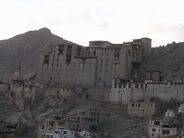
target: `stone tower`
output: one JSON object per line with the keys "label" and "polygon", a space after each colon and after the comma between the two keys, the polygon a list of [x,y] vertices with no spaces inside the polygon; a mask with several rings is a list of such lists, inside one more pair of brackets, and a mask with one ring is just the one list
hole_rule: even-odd
{"label": "stone tower", "polygon": [[146,58],[151,52],[151,41],[153,41],[149,38],[141,38],[142,44],[143,44],[144,50],[143,55],[144,53],[143,57]]}

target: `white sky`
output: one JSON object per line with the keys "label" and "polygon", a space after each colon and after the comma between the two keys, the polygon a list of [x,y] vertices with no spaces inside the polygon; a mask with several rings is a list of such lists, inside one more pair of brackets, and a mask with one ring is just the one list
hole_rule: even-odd
{"label": "white sky", "polygon": [[31,30],[33,30],[45,27],[49,28],[55,34],[68,40],[87,46],[89,40],[107,40],[113,43],[120,43],[134,39],[144,37],[148,37],[152,38],[154,46],[164,45],[173,41],[184,41],[184,0],[0,0],[0,39],[6,39],[18,34]]}

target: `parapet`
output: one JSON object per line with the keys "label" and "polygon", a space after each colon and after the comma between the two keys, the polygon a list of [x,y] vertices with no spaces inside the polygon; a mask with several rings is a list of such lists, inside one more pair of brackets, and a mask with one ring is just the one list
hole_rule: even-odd
{"label": "parapet", "polygon": [[104,47],[112,45],[113,44],[107,41],[104,41],[98,40],[96,41],[89,41],[89,47]]}
{"label": "parapet", "polygon": [[178,83],[170,81],[163,82],[165,81],[153,82],[152,80],[148,80],[132,81],[126,81],[122,79],[114,79],[112,83],[112,88],[126,89],[131,88],[144,88],[142,89],[149,88],[160,88],[158,87],[165,88],[173,87],[177,88],[175,87],[181,88],[181,87],[183,88],[184,87],[184,83],[182,82]]}

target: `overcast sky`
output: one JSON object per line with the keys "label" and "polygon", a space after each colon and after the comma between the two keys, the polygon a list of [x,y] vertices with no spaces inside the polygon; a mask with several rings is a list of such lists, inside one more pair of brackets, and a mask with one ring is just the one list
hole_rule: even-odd
{"label": "overcast sky", "polygon": [[113,43],[121,43],[125,41],[129,41],[136,38],[147,37],[152,38],[154,46],[164,45],[173,41],[184,41],[184,0],[0,0],[0,39],[6,39],[12,37],[17,34],[23,33],[30,30],[33,30],[45,27],[49,28],[53,33],[59,35],[59,36],[82,45],[88,45],[88,41],[93,40],[107,40]]}

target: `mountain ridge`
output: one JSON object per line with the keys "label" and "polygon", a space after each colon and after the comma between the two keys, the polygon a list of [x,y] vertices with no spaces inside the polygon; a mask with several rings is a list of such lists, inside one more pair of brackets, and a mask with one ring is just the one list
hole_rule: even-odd
{"label": "mountain ridge", "polygon": [[0,79],[3,80],[10,79],[12,75],[13,77],[14,72],[18,70],[18,67],[20,62],[22,63],[22,67],[23,73],[25,73],[34,72],[38,70],[39,66],[40,56],[42,55],[49,45],[53,45],[61,43],[73,43],[58,36],[53,34],[52,33],[48,28],[40,28],[42,29],[29,31],[22,34],[17,35],[11,38],[5,40],[1,40],[0,43]]}

